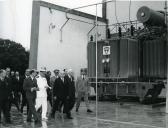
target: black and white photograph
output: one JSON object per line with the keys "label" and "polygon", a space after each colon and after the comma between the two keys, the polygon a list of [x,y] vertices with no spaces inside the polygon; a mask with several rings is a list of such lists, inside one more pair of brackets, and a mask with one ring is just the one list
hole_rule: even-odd
{"label": "black and white photograph", "polygon": [[0,0],[0,128],[168,128],[168,90],[167,86],[168,74],[168,0]]}

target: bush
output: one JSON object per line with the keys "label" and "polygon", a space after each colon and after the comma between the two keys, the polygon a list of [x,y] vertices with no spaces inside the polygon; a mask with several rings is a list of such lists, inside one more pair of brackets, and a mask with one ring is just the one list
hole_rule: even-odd
{"label": "bush", "polygon": [[0,40],[0,69],[6,69],[4,68],[8,67],[12,68],[10,69],[14,71],[18,71],[21,73],[19,74],[24,74],[25,70],[26,69],[28,68],[29,58],[29,52],[25,50],[25,48],[20,44],[13,41],[7,40]]}

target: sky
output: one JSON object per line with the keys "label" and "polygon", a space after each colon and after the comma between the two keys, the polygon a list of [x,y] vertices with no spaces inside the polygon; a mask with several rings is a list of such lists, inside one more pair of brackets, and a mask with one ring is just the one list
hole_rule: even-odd
{"label": "sky", "polygon": [[[45,1],[59,5],[70,8],[74,8],[88,5],[93,4],[100,3],[103,1],[101,0],[42,0]],[[80,9],[77,10],[82,11],[89,13],[94,14],[95,14],[96,10],[95,12],[96,8],[96,6],[90,6],[92,7],[87,7]],[[98,12],[100,16],[101,14],[101,10],[102,8],[101,7],[103,6],[99,5],[98,6]]]}

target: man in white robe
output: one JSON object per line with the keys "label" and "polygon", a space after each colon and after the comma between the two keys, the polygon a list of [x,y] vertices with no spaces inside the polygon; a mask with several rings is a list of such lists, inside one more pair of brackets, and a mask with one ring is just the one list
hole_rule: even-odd
{"label": "man in white robe", "polygon": [[39,90],[37,93],[36,98],[36,105],[35,107],[37,111],[41,106],[42,108],[42,113],[41,117],[42,115],[42,120],[46,120],[48,119],[47,116],[47,88],[50,88],[47,83],[47,81],[45,77],[45,75],[46,71],[43,69],[41,69],[39,73],[39,76],[35,79],[37,79],[37,83]]}

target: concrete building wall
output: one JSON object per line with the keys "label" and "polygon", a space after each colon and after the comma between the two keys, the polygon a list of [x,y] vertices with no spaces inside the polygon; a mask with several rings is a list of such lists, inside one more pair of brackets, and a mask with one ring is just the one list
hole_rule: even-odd
{"label": "concrete building wall", "polygon": [[[92,29],[94,25],[81,22],[70,19],[69,20],[64,27],[62,31],[62,42],[61,39],[61,34],[60,29],[62,25],[66,22],[66,13],[62,11],[53,9],[50,11],[48,7],[40,6],[39,30],[38,43],[37,52],[37,69],[44,66],[49,70],[53,71],[55,68],[59,69],[70,68],[74,71],[75,75],[75,76],[79,75],[80,69],[83,68],[87,67],[87,48],[88,38],[89,40],[88,32]],[[85,21],[85,22],[94,23],[95,19],[86,18],[87,14],[86,13],[86,17],[79,16],[72,14],[68,14],[68,17],[70,17],[74,19]],[[98,40],[101,40],[105,39],[106,35],[105,36],[106,31],[105,26],[99,26],[98,29]],[[92,35],[95,39],[95,33],[96,29],[95,28],[91,31],[90,35]],[[98,24],[105,25],[105,23],[103,22],[98,22]],[[33,46],[33,44],[30,48],[30,51]],[[31,65],[35,68],[36,65]],[[53,28],[51,27],[53,24]]]}

